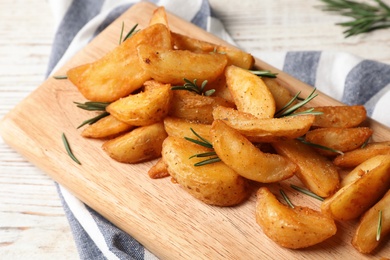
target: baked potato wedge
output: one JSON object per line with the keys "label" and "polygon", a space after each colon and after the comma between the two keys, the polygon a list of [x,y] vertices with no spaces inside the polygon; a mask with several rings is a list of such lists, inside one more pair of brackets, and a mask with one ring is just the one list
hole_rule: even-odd
{"label": "baked potato wedge", "polygon": [[226,67],[225,73],[227,85],[231,93],[236,105],[238,110],[244,112],[249,113],[259,118],[273,118],[275,111],[275,102],[274,98],[272,94],[269,90],[267,86],[261,78],[246,70],[233,65]]}
{"label": "baked potato wedge", "polygon": [[294,208],[289,207],[279,202],[275,196],[266,187],[262,187],[257,191],[256,208],[256,221],[266,235],[277,244],[283,247],[294,249],[305,248],[320,243],[336,234],[337,228],[333,219],[319,212],[307,207],[294,206]]}
{"label": "baked potato wedge", "polygon": [[148,171],[149,178],[156,179],[162,178],[170,176],[169,175],[166,164],[162,158],[159,158],[155,163]]}
{"label": "baked potato wedge", "polygon": [[379,155],[368,160],[379,161],[374,163],[370,163],[370,165],[379,165],[365,172],[359,171],[362,173],[361,177],[343,187],[330,197],[324,200],[321,206],[322,212],[329,215],[338,220],[349,220],[357,218],[376,203],[390,188],[390,155]]}
{"label": "baked potato wedge", "polygon": [[340,184],[340,178],[337,169],[329,159],[318,153],[311,147],[297,140],[289,140],[272,143],[272,145],[278,153],[288,158],[298,166],[298,169],[295,174],[306,187],[316,194],[322,197],[327,197],[336,192]]}
{"label": "baked potato wedge", "polygon": [[125,123],[136,126],[144,126],[156,123],[162,121],[164,117],[168,114],[173,94],[172,93],[170,84],[162,84],[160,87],[152,88],[142,92],[122,98],[112,103],[106,107],[106,111],[108,112],[117,119]]}
{"label": "baked potato wedge", "polygon": [[167,136],[162,122],[150,125],[139,127],[135,129],[130,132],[110,140],[106,141],[102,146],[103,150],[112,158],[117,161],[125,163],[136,163],[143,162],[149,160],[155,159],[161,156],[162,144],[164,140]]}
{"label": "baked potato wedge", "polygon": [[90,125],[83,130],[81,134],[83,137],[90,138],[108,138],[116,136],[125,132],[131,131],[135,127],[133,126],[125,123],[121,121],[120,121],[113,116],[109,115]]}
{"label": "baked potato wedge", "polygon": [[231,206],[236,205],[243,201],[249,196],[248,181],[235,172],[223,162],[218,162],[201,166],[193,166],[196,162],[204,159],[200,158],[189,158],[193,155],[210,151],[206,148],[188,141],[180,137],[169,136],[163,143],[162,155],[163,159],[166,164],[169,173],[178,184],[191,195],[207,204],[219,206]]}
{"label": "baked potato wedge", "polygon": [[166,117],[164,120],[164,126],[167,133],[170,136],[182,137],[182,138],[186,137],[195,138],[193,132],[190,130],[192,129],[198,134],[207,140],[210,140],[210,133],[211,125],[192,122],[178,118],[170,117]]}
{"label": "baked potato wedge", "polygon": [[[358,251],[362,253],[367,254],[371,253],[385,238],[390,232],[390,189],[382,199],[366,212],[365,212],[360,221],[357,229],[352,240],[352,244]],[[379,213],[381,210],[381,229],[379,239],[377,239],[378,229]]]}
{"label": "baked potato wedge", "polygon": [[344,105],[342,106],[323,106],[315,107],[315,111],[324,113],[316,116],[316,120],[313,124],[313,127],[319,127],[323,128],[326,127],[330,127],[347,128],[356,127],[362,123],[367,117],[367,115],[365,107],[361,105],[357,105],[351,106]]}
{"label": "baked potato wedge", "polygon": [[221,160],[236,172],[242,176],[248,179],[263,183],[270,183],[280,181],[292,177],[297,168],[298,167],[294,163],[282,156],[276,154],[264,153],[255,146],[245,137],[236,130],[229,126],[221,120],[215,120],[212,125],[210,133],[211,137],[211,142],[216,153]]}

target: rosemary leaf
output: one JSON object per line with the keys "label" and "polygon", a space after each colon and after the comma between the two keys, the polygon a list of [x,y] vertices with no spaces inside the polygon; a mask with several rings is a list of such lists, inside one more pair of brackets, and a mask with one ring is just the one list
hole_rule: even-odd
{"label": "rosemary leaf", "polygon": [[59,80],[64,79],[68,79],[67,75],[54,75],[53,78]]}
{"label": "rosemary leaf", "polygon": [[379,241],[381,237],[382,225],[382,210],[380,210],[378,216],[378,223],[377,228],[376,241]]}
{"label": "rosemary leaf", "polygon": [[139,31],[140,30],[136,30],[136,29],[138,25],[139,24],[135,24],[124,38],[122,42],[123,42],[125,41]]}
{"label": "rosemary leaf", "polygon": [[196,93],[197,94],[207,96],[211,96],[215,91],[215,89],[211,89],[207,91],[204,91],[205,87],[208,82],[207,80],[204,80],[201,85],[200,88],[197,84],[197,79],[194,79],[192,83],[189,79],[183,78],[185,79],[183,79],[185,83],[181,86],[173,86],[172,85],[171,90],[185,90]]}
{"label": "rosemary leaf", "polygon": [[247,70],[250,72],[258,76],[263,77],[275,78],[277,77],[277,73],[272,73],[271,71],[267,70]]}
{"label": "rosemary leaf", "polygon": [[122,42],[122,40],[124,28],[124,22],[122,22],[121,30],[119,42],[119,46]]}
{"label": "rosemary leaf", "polygon": [[294,205],[293,205],[288,197],[282,189],[280,189],[280,192],[287,204],[292,208],[294,208]]}
{"label": "rosemary leaf", "polygon": [[197,158],[201,157],[205,157],[216,156],[216,152],[212,151],[214,152],[208,152],[197,154],[194,155],[190,157],[190,159],[192,158],[199,157]]}
{"label": "rosemary leaf", "polygon": [[78,107],[85,110],[92,111],[105,111],[106,107],[111,103],[109,102],[86,102],[84,103],[74,102],[77,106]]}
{"label": "rosemary leaf", "polygon": [[308,190],[292,184],[289,186],[294,189],[304,194],[312,197],[321,201],[325,201],[323,200],[325,199],[312,192]]}
{"label": "rosemary leaf", "polygon": [[195,165],[193,166],[203,166],[208,164],[217,163],[215,162],[219,162],[222,160],[218,157],[214,157],[209,159],[193,164]]}
{"label": "rosemary leaf", "polygon": [[[318,95],[319,94],[314,94],[316,90],[316,88],[313,89],[313,90],[307,98],[300,102],[290,107],[289,106],[296,100],[297,100],[300,93],[299,91],[283,108],[276,113],[274,117],[278,118],[288,116],[293,114],[294,112],[308,103]],[[312,111],[311,115],[312,114],[318,114],[318,112]]]}
{"label": "rosemary leaf", "polygon": [[71,149],[68,141],[65,135],[65,133],[62,133],[62,137],[63,143],[68,154],[72,159],[74,161],[78,164],[81,165],[81,163],[74,155]]}
{"label": "rosemary leaf", "polygon": [[304,138],[300,137],[298,138],[296,138],[296,139],[305,144],[313,147],[328,151],[340,154],[341,155],[345,154],[341,151],[328,147],[313,143],[306,141]]}
{"label": "rosemary leaf", "polygon": [[92,124],[109,115],[109,113],[108,112],[104,112],[94,117],[84,121],[76,128],[78,129],[87,124],[91,125]]}
{"label": "rosemary leaf", "polygon": [[[217,155],[215,151],[212,151],[208,152],[192,155],[189,159],[197,157],[197,158],[202,157],[212,157],[194,164],[194,166],[201,166],[221,161],[219,157]],[[194,135],[200,139],[200,140],[195,139],[187,137],[184,137],[186,140],[202,146],[211,149],[213,149],[213,145],[207,140],[201,136],[192,128],[190,128],[190,129]],[[213,157],[210,156],[215,156]]]}

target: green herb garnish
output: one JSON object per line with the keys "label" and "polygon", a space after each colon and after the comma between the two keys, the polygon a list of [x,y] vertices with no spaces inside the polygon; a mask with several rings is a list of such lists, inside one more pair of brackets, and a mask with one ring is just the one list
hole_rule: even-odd
{"label": "green herb garnish", "polygon": [[272,73],[271,71],[267,70],[247,70],[250,72],[260,77],[264,77],[275,78],[277,77],[277,73]]}
{"label": "green herb garnish", "polygon": [[280,189],[280,192],[282,196],[288,205],[292,208],[294,208],[294,205],[293,205],[288,197],[282,189]]}
{"label": "green herb garnish", "polygon": [[376,2],[376,5],[372,5],[362,1],[357,2],[352,0],[320,0],[326,4],[322,8],[322,10],[337,13],[347,17],[350,17],[352,20],[345,22],[338,23],[336,24],[348,28],[348,29],[343,32],[346,38],[352,36],[360,34],[369,32],[380,29],[390,28],[390,7],[381,0],[373,0],[373,2]]}
{"label": "green herb garnish", "polygon": [[124,28],[124,22],[122,22],[121,33],[120,32],[119,44],[123,43],[126,40],[132,36],[140,30],[136,30],[136,29],[138,25],[139,24],[135,24],[123,39],[124,40],[122,40]]}
{"label": "green herb garnish", "polygon": [[290,107],[290,106],[294,101],[299,100],[300,91],[284,106],[278,111],[276,112],[274,117],[277,118],[289,116],[293,116],[301,114],[309,114],[318,115],[323,113],[321,112],[315,111],[312,108],[305,111],[297,112],[296,111],[308,103],[318,95],[319,94],[314,94],[316,90],[316,88],[314,88],[314,89],[307,98]]}
{"label": "green herb garnish", "polygon": [[[221,160],[217,155],[215,151],[211,151],[209,152],[192,155],[189,159],[197,157],[197,158],[202,157],[212,157],[194,164],[194,166],[201,166],[221,161]],[[200,139],[200,140],[187,137],[184,137],[186,140],[202,146],[211,149],[213,149],[213,145],[207,140],[201,136],[197,133],[191,127],[190,129],[194,135]]]}
{"label": "green herb garnish", "polygon": [[289,186],[294,189],[304,194],[312,197],[321,201],[325,201],[323,200],[325,199],[312,192],[308,190],[292,184]]}
{"label": "green herb garnish", "polygon": [[295,138],[299,141],[307,145],[324,150],[329,151],[335,153],[337,153],[341,155],[345,154],[341,151],[328,147],[318,144],[312,143],[307,141],[302,137],[297,137],[299,138]]}
{"label": "green herb garnish", "polygon": [[92,124],[109,115],[108,111],[107,113],[106,111],[106,107],[111,103],[107,102],[86,102],[84,103],[74,102],[79,108],[90,111],[105,111],[92,118],[86,120],[81,123],[77,128],[77,129],[87,124]]}
{"label": "green herb garnish", "polygon": [[379,241],[381,237],[382,225],[382,210],[379,211],[378,219],[377,232],[376,237],[376,241]]}
{"label": "green herb garnish", "polygon": [[184,85],[182,86],[174,86],[170,88],[173,90],[187,90],[191,92],[198,93],[196,94],[207,96],[211,96],[215,91],[215,89],[212,89],[205,91],[205,87],[208,82],[207,80],[204,80],[201,85],[200,88],[197,84],[197,79],[194,79],[192,83],[189,79],[184,78],[183,80],[185,81]]}
{"label": "green herb garnish", "polygon": [[68,141],[64,133],[62,135],[62,139],[66,150],[68,154],[72,159],[74,161],[80,165],[81,165],[80,161],[75,157],[71,149]]}
{"label": "green herb garnish", "polygon": [[66,79],[69,78],[65,75],[54,75],[53,78],[56,79],[60,80],[62,79]]}

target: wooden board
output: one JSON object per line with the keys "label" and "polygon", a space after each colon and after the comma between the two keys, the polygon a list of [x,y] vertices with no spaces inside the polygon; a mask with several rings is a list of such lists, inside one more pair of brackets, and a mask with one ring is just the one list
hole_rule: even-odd
{"label": "wooden board", "polygon": [[[361,255],[349,244],[357,221],[338,223],[339,230],[336,236],[318,245],[302,250],[290,250],[279,247],[265,236],[255,221],[254,212],[254,195],[246,202],[236,207],[224,208],[208,206],[190,196],[167,178],[160,180],[151,180],[146,173],[152,163],[130,165],[118,163],[109,158],[101,149],[101,141],[82,138],[76,127],[89,116],[87,112],[82,112],[72,102],[85,100],[67,80],[49,79],[5,116],[0,125],[1,135],[8,144],[66,188],[81,200],[104,216],[120,228],[134,237],[157,256],[164,259],[283,259],[305,258],[309,259],[362,258],[390,257],[390,249],[388,240],[382,245],[373,257]],[[95,60],[117,45],[122,21],[129,27],[137,23],[142,27],[147,25],[150,16],[155,7],[151,3],[141,2],[130,9],[66,64],[55,74],[62,75],[71,67]],[[169,20],[172,31],[217,43],[223,43],[221,40],[194,26],[170,14]],[[256,63],[259,68],[268,69],[279,73],[279,80],[294,93],[301,89],[304,95],[310,93],[312,88],[257,59]],[[304,195],[298,194],[286,188],[294,203],[318,208],[319,202]],[[375,129],[375,140],[390,140],[389,129],[373,121],[367,123]],[[66,134],[74,152],[82,163],[81,166],[74,163],[65,152],[61,137],[62,133]],[[314,100],[314,104],[340,104],[325,95],[321,95]]]}

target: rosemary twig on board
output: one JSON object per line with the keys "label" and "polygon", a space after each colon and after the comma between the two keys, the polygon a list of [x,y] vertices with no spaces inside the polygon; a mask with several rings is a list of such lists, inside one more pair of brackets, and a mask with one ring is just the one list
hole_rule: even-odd
{"label": "rosemary twig on board", "polygon": [[74,102],[79,108],[90,111],[103,111],[103,112],[94,117],[93,117],[82,122],[77,128],[81,128],[83,126],[87,124],[92,124],[105,117],[109,115],[108,111],[107,113],[106,111],[106,107],[111,103],[107,102],[88,102],[82,103],[78,102]]}
{"label": "rosemary twig on board", "polygon": [[364,33],[367,33],[375,30],[382,29],[390,28],[390,7],[385,3],[381,0],[371,0],[372,4],[367,3],[368,1],[362,2],[364,1],[342,0],[320,0],[325,4],[322,8],[322,10],[337,13],[350,18],[352,20],[345,22],[338,23],[336,24],[348,28],[343,32],[346,38],[348,37]]}
{"label": "rosemary twig on board", "polygon": [[376,241],[379,241],[381,237],[382,225],[382,210],[380,210],[378,216],[377,232],[376,237]]}
{"label": "rosemary twig on board", "polygon": [[280,189],[280,192],[282,196],[288,205],[292,208],[294,208],[294,205],[293,205],[288,197],[282,189]]}
{"label": "rosemary twig on board", "polygon": [[63,143],[68,154],[71,158],[74,161],[80,165],[81,165],[81,162],[76,158],[71,149],[68,141],[65,135],[65,133],[62,133],[62,137]]}

